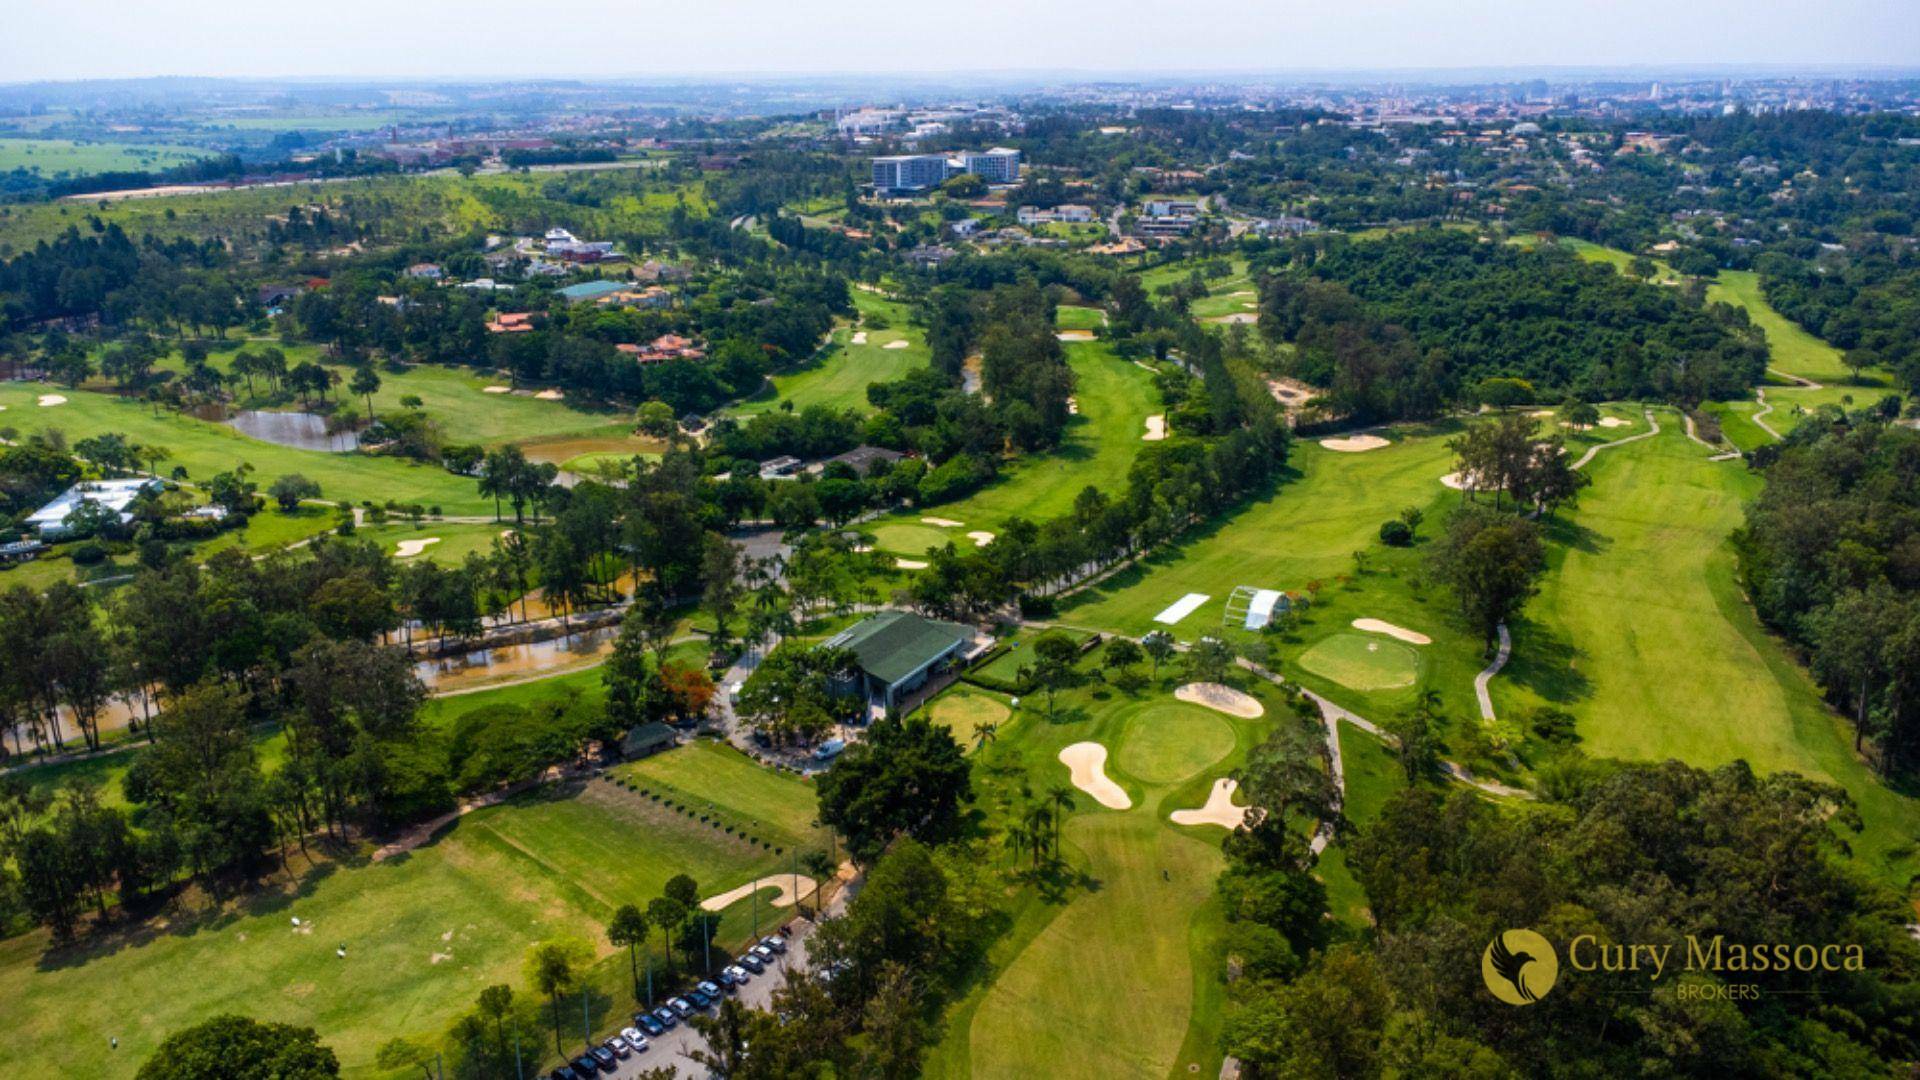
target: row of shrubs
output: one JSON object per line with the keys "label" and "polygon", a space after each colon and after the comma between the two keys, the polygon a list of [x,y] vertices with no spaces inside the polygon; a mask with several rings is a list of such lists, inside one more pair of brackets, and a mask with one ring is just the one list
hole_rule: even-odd
{"label": "row of shrubs", "polygon": [[768,840],[751,835],[744,826],[735,826],[724,821],[719,815],[676,800],[677,792],[666,794],[654,791],[629,778],[602,774],[604,779],[631,792],[653,800],[666,808],[697,820],[701,823],[720,829],[727,835],[737,837],[777,855],[784,854],[784,848]]}

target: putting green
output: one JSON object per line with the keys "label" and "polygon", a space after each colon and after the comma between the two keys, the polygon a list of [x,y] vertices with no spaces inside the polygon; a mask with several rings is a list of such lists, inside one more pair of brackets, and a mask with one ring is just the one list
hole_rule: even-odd
{"label": "putting green", "polygon": [[1174,784],[1191,777],[1233,751],[1235,732],[1223,717],[1208,710],[1176,702],[1159,702],[1146,706],[1131,720],[1116,760],[1120,769],[1147,784]]}
{"label": "putting green", "polygon": [[983,692],[961,688],[943,696],[929,707],[928,716],[932,723],[947,728],[962,745],[969,745],[973,742],[975,730],[979,725],[1004,723],[1010,715],[1010,709],[1003,702]]}
{"label": "putting green", "polygon": [[922,556],[929,548],[941,548],[950,543],[954,543],[958,534],[930,526],[898,522],[878,526],[874,529],[875,545],[880,550],[913,557]]}
{"label": "putting green", "polygon": [[1351,633],[1340,633],[1321,640],[1302,653],[1298,659],[1300,666],[1313,673],[1356,690],[1379,690],[1413,685],[1419,675],[1420,660],[1412,648],[1399,642]]}

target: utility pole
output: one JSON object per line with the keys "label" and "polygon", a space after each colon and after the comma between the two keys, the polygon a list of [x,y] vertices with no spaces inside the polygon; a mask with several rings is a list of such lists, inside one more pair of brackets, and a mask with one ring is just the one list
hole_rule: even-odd
{"label": "utility pole", "polygon": [[590,991],[583,985],[582,997],[583,1017],[583,1041],[586,1048],[590,1051],[592,1048],[589,1009]]}

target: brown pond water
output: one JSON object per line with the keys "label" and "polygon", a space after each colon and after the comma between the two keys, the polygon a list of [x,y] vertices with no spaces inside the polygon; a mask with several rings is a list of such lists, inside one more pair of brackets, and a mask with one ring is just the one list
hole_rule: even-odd
{"label": "brown pond water", "polygon": [[310,413],[248,410],[234,413],[224,422],[244,435],[281,446],[310,451],[341,453],[356,450],[359,441],[358,432],[349,431],[328,434],[326,418]]}
{"label": "brown pond water", "polygon": [[611,652],[619,631],[618,624],[579,632],[547,641],[482,648],[464,654],[420,661],[415,664],[415,672],[433,694],[444,694],[537,676],[551,676],[592,666],[601,661]]}

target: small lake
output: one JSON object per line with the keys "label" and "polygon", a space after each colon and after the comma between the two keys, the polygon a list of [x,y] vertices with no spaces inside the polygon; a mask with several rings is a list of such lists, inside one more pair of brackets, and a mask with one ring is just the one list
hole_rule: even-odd
{"label": "small lake", "polygon": [[432,692],[439,694],[534,676],[557,674],[590,666],[604,659],[611,651],[620,630],[617,624],[578,632],[563,637],[539,642],[483,648],[462,654],[419,661],[415,665],[416,674]]}
{"label": "small lake", "polygon": [[310,451],[341,453],[356,450],[359,442],[358,432],[348,431],[329,434],[325,417],[310,413],[249,410],[235,413],[226,420],[227,424],[243,434],[255,439],[286,447]]}

